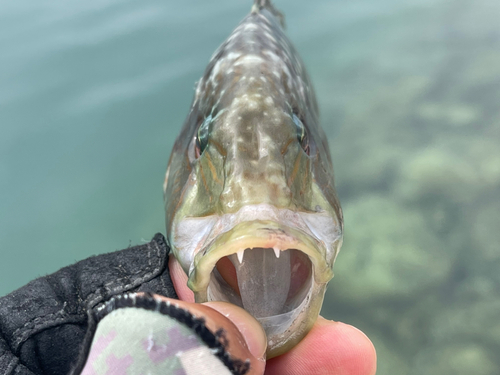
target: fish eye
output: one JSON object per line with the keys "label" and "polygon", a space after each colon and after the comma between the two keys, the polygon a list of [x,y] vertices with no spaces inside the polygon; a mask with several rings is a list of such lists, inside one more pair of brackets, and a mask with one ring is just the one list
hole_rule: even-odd
{"label": "fish eye", "polygon": [[197,132],[195,145],[196,149],[195,151],[196,158],[200,158],[199,157],[203,152],[207,146],[208,144],[209,134],[210,130],[210,126],[212,122],[212,116],[210,113],[204,120],[199,127]]}
{"label": "fish eye", "polygon": [[296,127],[297,137],[297,139],[305,153],[310,156],[310,152],[309,137],[307,131],[307,130],[304,125],[300,118],[294,113],[292,115],[292,119]]}

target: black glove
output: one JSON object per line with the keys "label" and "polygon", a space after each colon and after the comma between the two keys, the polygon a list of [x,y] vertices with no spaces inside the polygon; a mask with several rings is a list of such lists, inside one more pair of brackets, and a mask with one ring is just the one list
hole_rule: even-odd
{"label": "black glove", "polygon": [[156,234],[152,241],[146,244],[107,254],[92,257],[62,269],[53,274],[34,280],[23,287],[0,299],[0,375],[9,374],[22,375],[45,374],[67,374],[77,359],[87,333],[95,329],[91,312],[113,296],[124,292],[139,291],[150,292],[172,298],[177,298],[168,269],[168,255],[170,250],[161,234]]}

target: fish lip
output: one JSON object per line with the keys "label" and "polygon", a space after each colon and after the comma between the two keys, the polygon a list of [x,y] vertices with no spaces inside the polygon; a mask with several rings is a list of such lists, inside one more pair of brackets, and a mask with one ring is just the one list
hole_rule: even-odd
{"label": "fish lip", "polygon": [[313,266],[315,283],[327,283],[333,276],[333,271],[324,258],[326,250],[324,244],[309,235],[298,230],[273,221],[259,220],[241,222],[230,230],[216,237],[202,252],[198,252],[194,259],[189,276],[188,285],[193,291],[197,302],[204,302],[208,301],[207,290],[210,280],[210,275],[217,263],[221,258],[235,254],[239,251],[250,248],[278,248],[282,251],[292,249],[299,250],[308,256]]}
{"label": "fish lip", "polygon": [[338,218],[334,215],[329,215],[327,211],[317,212],[300,212],[284,208],[278,208],[269,204],[245,205],[234,213],[225,213],[221,215],[210,215],[202,217],[188,217],[173,223],[171,230],[170,241],[174,253],[187,275],[191,275],[195,268],[195,261],[200,253],[205,254],[207,250],[219,237],[232,230],[240,224],[255,221],[270,221],[284,228],[296,229],[299,236],[309,236],[315,243],[315,247],[328,266],[332,268],[342,241],[342,228]]}

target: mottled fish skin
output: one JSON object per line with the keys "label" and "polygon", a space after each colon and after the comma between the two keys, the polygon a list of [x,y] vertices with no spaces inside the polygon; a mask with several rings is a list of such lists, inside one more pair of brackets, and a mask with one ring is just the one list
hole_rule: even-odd
{"label": "mottled fish skin", "polygon": [[[197,293],[197,301],[207,299],[206,291],[200,291],[198,286],[208,282],[205,275],[200,276],[202,257],[208,257],[207,250],[221,234],[228,232],[235,225],[254,216],[256,212],[263,212],[261,220],[283,222],[312,238],[321,250],[314,263],[315,280],[321,301],[313,304],[314,322],[321,306],[326,281],[333,276],[331,270],[342,241],[342,214],[333,183],[333,168],[326,137],[318,122],[318,106],[309,78],[297,53],[283,31],[280,15],[268,1],[255,1],[251,12],[215,52],[198,84],[190,111],[172,152],[164,185],[167,231],[167,235],[175,255],[190,278],[191,286]],[[282,345],[274,341],[286,339],[283,335],[269,343],[271,354],[280,354],[284,349],[272,352],[273,348]],[[304,336],[313,323],[300,327],[300,337]]]}

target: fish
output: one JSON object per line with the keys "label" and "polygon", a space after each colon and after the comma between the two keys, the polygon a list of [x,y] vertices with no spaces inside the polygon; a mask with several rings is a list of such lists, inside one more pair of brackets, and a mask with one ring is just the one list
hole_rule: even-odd
{"label": "fish", "polygon": [[164,181],[164,192],[167,238],[173,253],[188,277],[188,286],[194,293],[196,302],[224,301],[243,307],[261,323],[267,335],[267,359],[283,354],[296,345],[312,327],[320,312],[327,284],[333,276],[333,266],[342,243],[343,215],[334,185],[333,168],[327,137],[319,124],[318,106],[312,84],[301,59],[284,31],[284,18],[269,0],[256,0],[248,14],[214,53],[195,89],[194,98],[185,122],[173,146]]}

